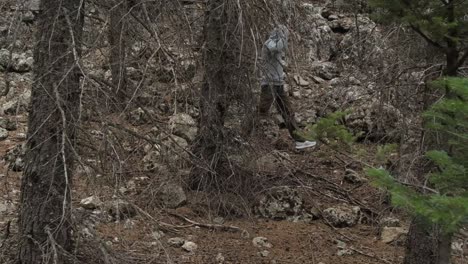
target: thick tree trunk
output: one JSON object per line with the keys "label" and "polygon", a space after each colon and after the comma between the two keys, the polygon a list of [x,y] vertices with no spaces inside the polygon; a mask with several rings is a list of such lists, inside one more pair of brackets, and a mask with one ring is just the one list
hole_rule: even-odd
{"label": "thick tree trunk", "polygon": [[126,15],[128,11],[127,0],[110,1],[114,4],[110,4],[110,21],[108,39],[110,47],[110,66],[115,99],[114,105],[115,110],[120,110],[126,99],[127,80],[126,71],[126,56],[127,42],[126,40],[127,36],[126,31],[127,33]]}
{"label": "thick tree trunk", "polygon": [[440,234],[438,244],[438,250],[439,248],[438,257],[438,264],[450,264],[451,256],[451,247],[453,234],[449,233],[447,234]]}
{"label": "thick tree trunk", "polygon": [[198,158],[204,163],[202,168],[195,168],[192,172],[192,188],[200,188],[207,187],[201,185],[211,185],[214,177],[222,166],[224,141],[223,131],[224,119],[228,106],[226,76],[225,68],[228,60],[225,49],[226,17],[224,7],[224,0],[208,0],[205,22],[204,35],[205,47],[203,51],[203,65],[205,69],[204,83],[201,93],[201,113],[199,123],[198,141],[194,147],[194,151]]}
{"label": "thick tree trunk", "polygon": [[[459,66],[460,53],[457,49],[457,45],[454,43],[450,44],[449,43],[449,47],[446,53],[446,68],[444,71],[444,75],[447,76],[457,76],[457,71],[461,64]],[[452,42],[451,40],[450,43]]]}
{"label": "thick tree trunk", "polygon": [[28,137],[24,171],[21,188],[21,204],[19,218],[20,246],[18,256],[18,263],[23,264],[52,263],[66,263],[63,252],[71,249],[72,243],[70,215],[71,167],[73,163],[73,156],[70,151],[74,144],[79,108],[80,82],[80,73],[77,66],[77,60],[81,53],[80,47],[83,24],[83,10],[82,1],[70,0],[42,0],[37,37],[38,42],[34,54],[35,64],[34,68],[35,80],[32,87],[31,106],[28,123]]}
{"label": "thick tree trunk", "polygon": [[423,263],[428,264],[436,264],[435,240],[431,234],[433,231],[430,225],[429,225],[422,219],[418,217],[414,217],[412,222],[410,226],[406,247],[406,251],[405,255],[404,264],[419,264]]}

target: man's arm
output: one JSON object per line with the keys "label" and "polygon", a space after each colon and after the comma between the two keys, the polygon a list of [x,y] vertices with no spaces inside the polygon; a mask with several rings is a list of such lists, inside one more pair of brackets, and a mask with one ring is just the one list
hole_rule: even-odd
{"label": "man's arm", "polygon": [[285,40],[283,38],[279,37],[274,38],[270,37],[266,42],[265,45],[269,51],[273,53],[276,52],[283,52],[286,46]]}

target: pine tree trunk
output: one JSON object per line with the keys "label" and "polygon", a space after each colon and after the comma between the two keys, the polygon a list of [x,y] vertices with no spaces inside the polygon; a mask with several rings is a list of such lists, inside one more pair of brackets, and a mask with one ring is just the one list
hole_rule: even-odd
{"label": "pine tree trunk", "polygon": [[196,189],[206,187],[206,185],[211,185],[213,178],[221,167],[224,143],[223,129],[225,113],[228,107],[227,96],[227,89],[225,67],[228,60],[224,48],[226,39],[224,35],[226,30],[225,26],[226,24],[223,4],[225,0],[209,0],[207,4],[204,33],[205,48],[203,54],[203,66],[205,69],[204,84],[201,92],[201,113],[199,123],[198,139],[194,149],[195,154],[204,164],[203,168],[195,168],[191,174],[192,188]]}
{"label": "pine tree trunk", "polygon": [[110,4],[110,19],[108,39],[110,47],[110,66],[114,91],[114,110],[119,110],[125,102],[126,98],[127,81],[126,66],[126,56],[127,42],[126,40],[127,36],[126,31],[127,33],[126,17],[125,17],[128,11],[127,4],[127,0],[117,1],[110,1],[114,4]]}
{"label": "pine tree trunk", "polygon": [[79,109],[80,87],[80,73],[76,64],[81,52],[80,47],[83,24],[83,10],[82,1],[70,0],[42,0],[37,35],[37,43],[34,55],[35,62],[34,69],[35,79],[32,87],[31,108],[29,113],[27,149],[25,159],[25,167],[21,187],[21,202],[19,216],[20,245],[17,263],[24,264],[51,263],[66,263],[63,251],[71,250],[72,244],[70,214],[71,168],[73,164],[73,156],[71,152],[75,138]]}
{"label": "pine tree trunk", "polygon": [[438,249],[439,249],[438,256],[438,264],[450,264],[451,254],[451,247],[453,234],[448,233],[450,234],[440,234],[439,238]]}
{"label": "pine tree trunk", "polygon": [[406,251],[405,255],[404,264],[419,264],[423,263],[428,264],[436,264],[436,256],[434,239],[431,234],[433,229],[428,224],[419,217],[414,217],[409,230],[407,242],[406,247]]}

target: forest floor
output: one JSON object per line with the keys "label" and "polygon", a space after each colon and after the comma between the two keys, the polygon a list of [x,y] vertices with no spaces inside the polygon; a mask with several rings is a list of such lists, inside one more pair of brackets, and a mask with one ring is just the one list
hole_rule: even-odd
{"label": "forest floor", "polygon": [[[238,176],[246,182],[233,198],[223,190],[216,193],[184,189],[187,201],[176,209],[165,208],[156,202],[161,183],[158,172],[145,171],[141,165],[148,143],[144,138],[151,136],[151,130],[155,124],[147,121],[143,126],[132,126],[125,117],[110,118],[97,111],[90,116],[100,120],[85,122],[79,143],[88,144],[79,148],[81,159],[74,173],[72,192],[77,254],[82,263],[130,263],[246,263],[377,264],[398,264],[403,262],[405,235],[397,236],[389,243],[382,242],[383,220],[390,218],[396,219],[399,230],[407,230],[410,218],[404,211],[390,207],[386,193],[373,186],[363,171],[367,164],[375,165],[377,144],[371,143],[356,143],[360,155],[351,155],[323,144],[301,151],[295,150],[286,130],[282,129],[273,137],[266,136],[270,131],[256,130],[247,149],[256,150],[251,161],[257,167],[245,169],[249,174]],[[27,115],[4,115],[0,113],[0,118],[6,118],[17,123],[17,130],[10,131],[6,140],[0,140],[0,262],[15,254],[15,238],[18,234],[18,213],[22,172],[13,172],[5,158],[7,153],[26,141]],[[295,85],[292,77],[288,81],[292,93],[300,91],[299,95],[291,96],[294,107],[305,123],[315,122],[319,116],[316,104],[328,104],[325,94],[340,95],[331,88],[332,80],[338,86],[352,78],[360,79],[347,67],[348,72],[334,72],[335,66],[331,71],[335,77],[317,82],[310,65],[306,65],[292,75],[303,76],[310,84],[305,86]],[[188,107],[180,102],[188,98],[177,98],[187,91],[172,83],[162,83],[158,80],[147,80],[145,93],[157,92],[147,98],[149,107],[159,119],[157,125],[167,126],[167,120],[174,114]],[[298,198],[301,202],[301,210],[314,213],[314,219],[278,220],[261,217],[253,210],[261,197],[287,188],[295,190],[293,201],[285,200],[293,207]],[[85,210],[80,201],[91,196],[98,197],[105,204],[121,199],[130,203],[135,213],[121,220],[110,217],[105,206]],[[347,227],[339,227],[330,223],[323,213],[326,209],[341,207],[360,207],[355,223]],[[327,26],[322,39],[311,41],[320,44],[314,50],[319,48],[327,54],[336,37],[339,41],[347,36],[352,40],[352,29],[348,34],[339,29],[336,34]],[[16,84],[8,100],[14,100],[31,86],[32,74],[11,73]],[[336,12],[336,19],[341,19],[339,24],[316,15],[310,18],[319,24],[312,24],[304,18],[305,29],[331,24],[342,30],[351,18]],[[90,62],[90,72],[96,72],[106,76],[106,58],[98,59],[102,51],[87,51]],[[468,243],[467,238],[456,237],[462,251],[454,251],[454,264],[468,264]],[[174,168],[168,176],[184,187],[187,179],[180,175],[191,167]],[[95,87],[88,82],[86,103],[96,103],[100,108],[102,102],[95,98],[103,95],[93,91]],[[365,84],[353,84],[336,90],[366,91]],[[25,44],[33,43],[31,29],[21,35]],[[83,172],[82,163],[102,167],[89,173]],[[103,125],[111,122],[123,125],[125,130],[113,130]],[[358,175],[359,180],[354,182],[345,179],[350,170]],[[319,33],[306,30],[305,38],[315,36]],[[260,236],[266,238],[267,242],[254,245]],[[196,248],[184,248],[182,244],[193,246],[195,242]],[[169,110],[158,109],[163,103]],[[6,19],[0,17],[0,22],[7,25]],[[0,85],[6,81],[1,74]],[[238,193],[251,189],[243,196]],[[149,71],[147,76],[158,77]],[[125,114],[134,110],[132,105]],[[370,101],[366,95],[362,101]],[[325,1],[302,1],[312,3]],[[299,53],[298,58],[307,56]],[[326,34],[335,37],[327,39]],[[30,52],[32,47],[24,48]],[[191,97],[187,101],[197,100]]]}
{"label": "forest floor", "polygon": [[[385,197],[383,193],[370,185],[367,181],[357,185],[343,181],[346,167],[352,167],[356,170],[362,169],[360,165],[326,146],[322,145],[310,150],[296,151],[289,146],[284,149],[275,151],[283,154],[294,165],[275,169],[287,178],[284,182],[300,182],[303,187],[300,192],[306,205],[321,210],[339,204],[357,204],[378,214],[370,218],[368,213],[362,213],[360,223],[352,227],[339,228],[333,227],[323,219],[308,222],[304,221],[269,220],[249,215],[238,217],[227,216],[219,220],[202,201],[203,193],[195,192],[187,192],[187,204],[174,210],[151,207],[144,207],[146,202],[138,191],[126,195],[126,199],[133,201],[142,208],[135,217],[128,220],[99,222],[96,226],[96,234],[115,254],[130,263],[324,263],[350,264],[355,263],[402,263],[404,248],[401,240],[388,244],[381,241],[380,234],[382,226],[377,222],[385,216],[391,216],[400,219],[402,227],[407,227],[408,221],[406,216],[385,204]],[[0,215],[0,224],[3,228],[11,221],[10,237],[17,233],[16,225],[21,173],[9,170],[5,161],[0,162],[0,203],[2,211]],[[113,191],[112,183],[93,185],[84,177],[77,177],[75,181],[75,188],[73,194],[75,207],[79,208],[81,199],[91,195],[99,195],[102,200],[112,199]],[[0,156],[2,157],[17,144],[24,142],[25,118],[21,116],[17,118],[19,129],[10,133],[8,140],[0,141]],[[168,238],[179,237],[197,244],[198,248],[192,252],[188,252],[179,246],[170,245]],[[254,237],[265,237],[271,245],[257,247],[251,242]],[[244,231],[214,229],[212,225],[232,226]],[[457,256],[454,263],[466,263],[466,256]],[[372,153],[373,145],[362,145],[362,147]],[[287,137],[287,132],[283,130],[280,136]],[[339,196],[344,191],[349,197]],[[340,189],[331,191],[330,186]],[[292,166],[295,170],[287,172]]]}

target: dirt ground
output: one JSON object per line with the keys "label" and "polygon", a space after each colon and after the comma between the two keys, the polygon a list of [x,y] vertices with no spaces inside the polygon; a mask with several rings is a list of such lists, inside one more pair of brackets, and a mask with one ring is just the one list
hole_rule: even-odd
{"label": "dirt ground", "polygon": [[[113,252],[129,263],[310,263],[335,264],[402,263],[404,248],[402,243],[386,244],[380,240],[378,218],[391,215],[400,219],[404,226],[408,224],[407,217],[384,203],[385,199],[383,193],[366,183],[358,186],[343,182],[344,170],[346,166],[357,166],[343,156],[324,146],[320,146],[313,150],[298,152],[289,149],[283,150],[298,167],[296,171],[284,173],[279,168],[277,172],[289,178],[285,182],[302,182],[304,187],[301,192],[307,204],[311,204],[322,210],[328,207],[346,202],[325,189],[330,184],[324,184],[315,177],[323,178],[346,191],[361,204],[377,212],[379,216],[371,217],[364,213],[360,224],[350,228],[336,228],[329,225],[323,220],[315,220],[309,223],[301,222],[278,221],[258,218],[252,215],[245,215],[241,217],[224,216],[222,225],[235,227],[244,231],[210,229],[216,215],[198,202],[199,193],[187,192],[188,204],[175,210],[168,210],[155,207],[144,207],[148,201],[142,201],[141,193],[128,194],[127,198],[142,206],[142,211],[130,220],[99,222],[96,227],[96,235]],[[8,166],[3,160],[5,153],[16,145],[24,141],[24,137],[19,133],[25,133],[25,117],[18,117],[19,129],[10,133],[8,140],[0,141],[0,155],[2,159],[0,166],[1,203],[13,205],[0,215],[0,226],[4,230],[8,222],[11,221],[10,238],[17,233],[16,225],[21,173],[8,170]],[[103,200],[112,198],[112,185],[91,186],[86,178],[75,178],[74,204],[77,209],[80,199],[97,193]],[[194,252],[187,252],[182,248],[169,245],[166,240],[173,237],[181,237],[196,243],[198,247]],[[259,236],[267,238],[272,248],[258,248],[253,246],[252,239]],[[454,264],[468,263],[466,257],[456,255]],[[157,240],[154,235],[154,231],[163,230],[163,236]],[[347,251],[339,257],[338,253],[343,247],[343,242]],[[371,151],[372,146],[363,146]],[[185,216],[185,220],[174,215]],[[187,221],[193,221],[199,224],[194,224]]]}

